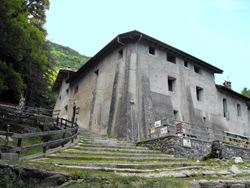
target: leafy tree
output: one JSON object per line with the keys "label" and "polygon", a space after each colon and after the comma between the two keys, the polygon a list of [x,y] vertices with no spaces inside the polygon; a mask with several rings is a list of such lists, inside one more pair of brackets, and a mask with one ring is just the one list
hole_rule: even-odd
{"label": "leafy tree", "polygon": [[244,88],[241,92],[243,95],[250,98],[250,89]]}
{"label": "leafy tree", "polygon": [[[43,27],[46,20],[45,10],[49,8],[49,0],[0,0],[0,64],[1,62],[0,71],[0,78],[2,78],[0,82],[0,99],[9,102],[17,103],[23,91],[25,94],[27,104],[31,106],[44,106],[49,95],[47,91],[51,82],[49,74],[53,71],[53,61],[49,59],[50,53],[49,45],[45,41],[47,33],[44,27]],[[12,93],[12,95],[8,95],[8,93]]]}

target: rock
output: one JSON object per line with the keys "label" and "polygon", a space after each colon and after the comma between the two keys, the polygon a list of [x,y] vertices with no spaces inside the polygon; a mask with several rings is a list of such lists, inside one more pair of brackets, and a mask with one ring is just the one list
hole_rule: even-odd
{"label": "rock", "polygon": [[84,181],[82,180],[70,180],[66,182],[63,184],[59,186],[61,187],[70,187],[78,185],[82,183]]}
{"label": "rock", "polygon": [[231,170],[230,168],[231,172],[233,172],[235,174],[241,174],[241,171],[238,169],[239,168],[234,165],[232,165]]}
{"label": "rock", "polygon": [[239,163],[243,163],[244,162],[241,157],[233,157],[232,159],[232,163],[237,163],[235,164]]}
{"label": "rock", "polygon": [[245,188],[245,185],[243,184],[234,184],[229,187],[231,188]]}
{"label": "rock", "polygon": [[15,165],[4,163],[0,163],[0,179],[4,176],[2,175],[7,175],[11,178],[15,178],[16,179],[18,177],[21,179],[18,181],[23,182],[35,182],[43,187],[52,187],[57,186],[63,183],[61,180],[63,179],[66,181],[69,179],[71,179],[71,176],[65,173],[60,173],[43,170],[27,167]]}

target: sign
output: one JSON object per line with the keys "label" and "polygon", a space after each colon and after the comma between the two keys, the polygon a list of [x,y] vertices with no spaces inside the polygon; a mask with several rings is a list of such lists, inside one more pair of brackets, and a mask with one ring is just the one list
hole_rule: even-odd
{"label": "sign", "polygon": [[80,107],[76,108],[76,114],[79,114],[79,108]]}
{"label": "sign", "polygon": [[161,128],[161,134],[168,133],[167,128],[168,127],[163,127],[165,128]]}
{"label": "sign", "polygon": [[97,119],[95,119],[95,124],[98,124],[99,122],[99,120]]}
{"label": "sign", "polygon": [[160,127],[161,125],[161,120],[157,121],[154,123],[155,128],[156,127]]}
{"label": "sign", "polygon": [[186,138],[183,138],[183,146],[186,147],[191,147],[191,140]]}
{"label": "sign", "polygon": [[151,133],[155,133],[155,128],[154,127],[150,129]]}
{"label": "sign", "polygon": [[176,134],[182,134],[183,132],[183,124],[182,123],[178,123],[177,125],[176,123]]}

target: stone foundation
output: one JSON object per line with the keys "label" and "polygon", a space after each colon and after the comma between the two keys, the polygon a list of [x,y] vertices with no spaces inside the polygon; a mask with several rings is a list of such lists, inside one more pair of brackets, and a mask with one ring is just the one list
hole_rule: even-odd
{"label": "stone foundation", "polygon": [[244,160],[250,160],[250,149],[245,147],[236,146],[236,145],[227,144],[226,142],[222,141],[214,141],[213,144],[212,149],[212,153],[216,153],[218,156],[218,158],[223,158],[230,159],[234,157],[240,157]]}
{"label": "stone foundation", "polygon": [[[163,137],[137,142],[137,145],[145,146],[153,149],[157,149],[162,151],[162,152],[174,155],[177,157],[184,157],[189,159],[193,159],[197,160],[210,153],[211,151],[211,145],[212,143],[208,141],[204,141],[192,138],[188,138],[189,144],[187,144],[183,143],[183,139],[184,138],[180,139],[176,136],[167,136]],[[186,139],[184,142],[187,141]]]}

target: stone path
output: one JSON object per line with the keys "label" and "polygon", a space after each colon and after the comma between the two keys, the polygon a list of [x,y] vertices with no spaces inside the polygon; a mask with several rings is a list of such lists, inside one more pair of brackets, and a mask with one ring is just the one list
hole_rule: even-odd
{"label": "stone path", "polygon": [[145,147],[139,147],[135,145],[135,143],[119,140],[105,136],[97,135],[89,132],[81,131],[80,139],[78,143],[71,147],[67,149],[62,149],[52,154],[47,154],[42,158],[32,160],[33,162],[40,163],[51,163],[55,165],[69,168],[88,169],[99,170],[118,173],[116,174],[123,176],[122,172],[139,174],[140,173],[151,173],[156,172],[188,170],[201,169],[204,165],[201,163],[191,162],[184,158],[177,158],[172,155],[168,155],[161,152],[157,150],[150,150]]}
{"label": "stone path", "polygon": [[[205,163],[188,160],[185,158],[176,158],[175,156],[166,154],[156,150],[151,150],[145,147],[138,147],[133,143],[125,141],[114,139],[84,131],[81,130],[78,143],[66,149],[61,149],[52,154],[47,154],[42,158],[32,160],[32,162],[39,163],[47,163],[62,167],[71,168],[96,170],[110,172],[120,176],[128,177],[133,176],[155,178],[163,177],[192,178],[199,176],[204,177],[208,176],[218,178],[234,178],[235,175],[244,174],[250,174],[250,170],[248,166],[243,170],[238,169],[237,166],[232,165],[231,169],[225,168],[226,169],[216,168],[216,165],[206,166]],[[198,181],[192,181],[191,187],[199,188],[212,187],[232,187],[250,187],[250,181],[244,180],[235,183],[228,181],[229,182],[223,180],[209,181],[200,180]]]}

